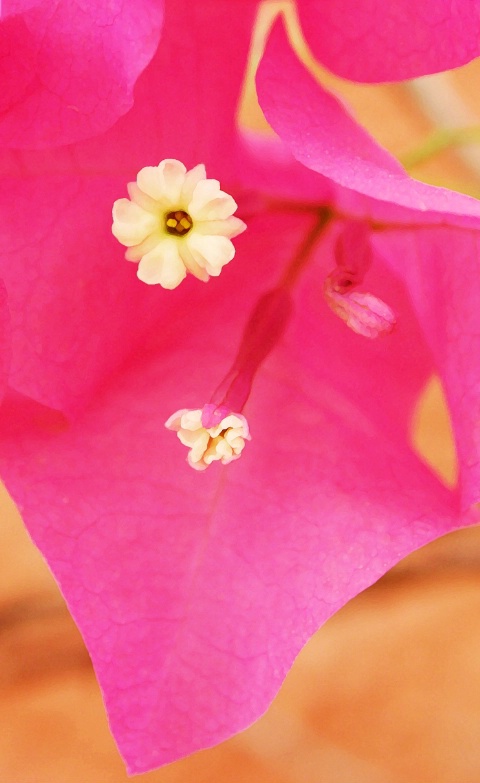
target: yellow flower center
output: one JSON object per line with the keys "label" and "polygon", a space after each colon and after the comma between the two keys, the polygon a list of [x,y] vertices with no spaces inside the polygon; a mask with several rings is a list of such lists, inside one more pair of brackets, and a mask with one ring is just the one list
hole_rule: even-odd
{"label": "yellow flower center", "polygon": [[190,231],[193,225],[193,221],[188,213],[182,210],[178,210],[173,212],[169,212],[165,217],[165,226],[167,233],[168,233],[174,236],[184,236]]}

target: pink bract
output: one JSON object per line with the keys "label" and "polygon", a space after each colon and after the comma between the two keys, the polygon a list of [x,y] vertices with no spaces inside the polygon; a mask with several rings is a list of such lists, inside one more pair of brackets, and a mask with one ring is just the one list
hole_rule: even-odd
{"label": "pink bract", "polygon": [[[160,48],[138,81],[134,108],[101,137],[46,153],[3,154],[1,271],[5,278],[11,312],[13,350],[10,393],[1,412],[0,469],[32,536],[51,566],[86,641],[105,697],[113,733],[131,772],[141,772],[217,742],[248,725],[266,709],[301,646],[326,618],[413,549],[469,521],[470,505],[479,500],[478,414],[480,338],[478,296],[480,205],[470,198],[413,182],[307,74],[288,48],[281,26],[273,32],[258,79],[263,108],[287,147],[273,141],[238,143],[233,117],[243,77],[255,4],[244,0],[233,47],[231,0],[216,0],[215,6],[195,3],[181,32],[171,3]],[[325,204],[352,217],[385,225],[371,236],[372,258],[367,287],[395,310],[398,326],[390,336],[371,342],[348,330],[323,302],[323,281],[335,266],[337,241],[345,222],[339,215],[322,237],[295,291],[295,311],[284,337],[258,373],[246,411],[253,439],[237,462],[198,474],[187,467],[182,448],[162,424],[174,410],[202,407],[230,367],[252,308],[264,292],[274,286],[316,219],[298,203]],[[174,293],[141,286],[110,233],[110,206],[141,167],[167,157],[178,157],[189,167],[201,161],[237,199],[249,230],[237,240],[237,259],[207,286],[189,277]],[[459,487],[449,491],[420,461],[410,447],[410,419],[421,389],[434,371],[440,372],[450,401],[462,476]]]}
{"label": "pink bract", "polygon": [[2,67],[0,73],[0,146],[15,148],[40,148],[74,142],[103,132],[132,107],[135,81],[154,55],[160,36],[163,17],[163,0],[85,0],[81,3],[71,0],[2,0],[0,15],[0,50]]}
{"label": "pink bract", "polygon": [[323,64],[339,75],[356,81],[377,82],[401,80],[462,65],[480,54],[480,0],[464,0],[455,4],[450,0],[396,0],[390,3],[379,0],[297,0],[298,11],[304,34],[314,53]]}
{"label": "pink bract", "polygon": [[7,294],[3,281],[0,281],[0,403],[9,384],[9,376],[11,356],[11,343],[10,316],[8,307]]}
{"label": "pink bract", "polygon": [[[480,435],[476,421],[476,398],[480,389],[480,339],[475,324],[478,308],[478,289],[470,282],[478,276],[479,250],[478,218],[480,214],[480,202],[465,196],[415,181],[357,125],[341,104],[309,75],[292,52],[281,24],[276,23],[257,77],[259,100],[267,118],[296,159],[313,172],[326,176],[334,183],[330,197],[339,210],[391,224],[391,234],[379,232],[375,239],[378,251],[407,287],[418,314],[435,361],[442,374],[453,419],[462,435],[456,440],[463,467],[461,485],[466,507],[478,501],[480,466],[476,457],[480,443]],[[284,160],[283,170],[277,166],[277,181],[269,186],[278,188],[285,179],[292,179]],[[316,180],[315,176],[301,183],[305,199],[313,197]],[[395,222],[418,225],[416,232],[395,231]],[[405,258],[415,259],[417,263],[406,264]],[[449,230],[448,225],[458,227],[457,231]],[[426,277],[419,276],[420,266]]]}

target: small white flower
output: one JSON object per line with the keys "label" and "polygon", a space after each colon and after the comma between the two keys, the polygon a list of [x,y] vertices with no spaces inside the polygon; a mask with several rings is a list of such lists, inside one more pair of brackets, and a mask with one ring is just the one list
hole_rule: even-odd
{"label": "small white flower", "polygon": [[206,178],[205,166],[201,163],[188,171],[182,163],[173,159],[166,159],[157,166],[145,167],[138,173],[136,183],[128,183],[129,199],[123,198],[114,202],[112,233],[128,249],[125,255],[127,260],[139,262],[137,277],[147,284],[158,284],[167,289],[176,288],[189,272],[204,281],[220,274],[222,267],[234,257],[235,249],[231,239],[245,230],[246,225],[233,215],[238,206],[233,198],[221,190],[218,180]]}
{"label": "small white flower", "polygon": [[189,448],[187,459],[191,467],[197,470],[204,470],[214,461],[220,460],[223,464],[227,464],[239,458],[245,445],[245,441],[250,439],[248,424],[246,418],[242,415],[225,411],[226,415],[214,426],[205,427],[201,420],[204,409],[191,410],[187,409],[182,409],[173,414],[164,425],[169,429],[176,432],[181,443]]}

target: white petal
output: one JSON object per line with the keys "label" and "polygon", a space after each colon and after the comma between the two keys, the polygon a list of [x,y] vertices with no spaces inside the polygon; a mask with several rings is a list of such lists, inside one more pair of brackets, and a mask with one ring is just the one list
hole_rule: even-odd
{"label": "white petal", "polygon": [[195,223],[195,230],[199,233],[205,235],[220,235],[232,238],[237,236],[246,230],[247,226],[244,222],[235,216],[231,216],[223,220],[210,220],[200,221]]}
{"label": "white petal", "polygon": [[187,172],[182,189],[181,194],[180,205],[187,211],[188,206],[193,196],[193,193],[196,187],[199,182],[206,179],[206,170],[204,164],[199,164]]}
{"label": "white petal", "polygon": [[223,266],[229,262],[235,256],[235,249],[232,243],[228,238],[221,236],[205,236],[193,231],[186,238],[186,242],[196,262],[206,269],[208,273],[214,276],[218,276]]}
{"label": "white petal", "polygon": [[223,219],[230,216],[236,210],[237,205],[232,197],[220,190],[220,186],[217,180],[209,179],[198,182],[187,210],[194,220]]}
{"label": "white petal", "polygon": [[246,419],[242,416],[237,415],[232,413],[225,417],[222,422],[224,429],[236,429],[243,430],[246,423]]}
{"label": "white petal", "polygon": [[191,452],[189,452],[187,456],[187,460],[190,466],[194,469],[198,471],[204,471],[208,466],[201,460],[197,462],[196,462],[192,459]]}
{"label": "white petal", "polygon": [[160,203],[166,202],[165,193],[165,182],[159,171],[159,167],[149,166],[141,169],[137,175],[137,185],[140,190],[149,197]]}
{"label": "white petal", "polygon": [[140,243],[127,249],[125,253],[125,259],[129,261],[136,262],[140,261],[141,258],[155,248],[162,240],[164,236],[158,229],[153,232],[147,238]]}
{"label": "white petal", "polygon": [[198,182],[194,190],[192,198],[192,203],[200,209],[208,202],[218,197],[220,190],[220,184],[218,180],[212,179],[205,179]]}
{"label": "white petal", "polygon": [[141,169],[137,176],[137,183],[142,191],[156,200],[163,204],[164,202],[169,205],[178,206],[180,197],[181,190],[185,180],[186,168],[180,161],[173,159],[165,159],[156,167],[149,166]]}
{"label": "white petal", "polygon": [[208,433],[204,430],[200,432],[200,433],[195,442],[192,444],[190,452],[190,459],[195,463],[199,462],[203,457],[208,445],[209,439]]}
{"label": "white petal", "polygon": [[188,409],[180,409],[171,415],[165,423],[165,427],[170,430],[177,431],[180,429],[182,416],[186,413],[188,413]]}
{"label": "white petal", "polygon": [[186,242],[179,242],[179,252],[183,262],[186,266],[187,270],[200,280],[207,283],[209,279],[209,275],[207,272],[195,259]]}
{"label": "white petal", "polygon": [[117,200],[114,204],[112,212],[113,218],[112,233],[121,243],[128,247],[136,245],[143,241],[148,235],[158,227],[158,221],[155,216],[150,213],[145,211],[137,204],[125,198]]}
{"label": "white petal", "polygon": [[193,430],[197,430],[203,428],[202,421],[202,409],[188,409],[183,412],[182,420],[181,425],[183,429]]}
{"label": "white petal", "polygon": [[195,221],[223,220],[231,216],[237,210],[237,204],[231,196],[220,191],[218,197],[209,201],[199,208],[197,204],[192,201],[189,207],[189,212]]}
{"label": "white petal", "polygon": [[165,239],[160,243],[151,251],[144,256],[140,262],[137,272],[138,278],[149,285],[158,284],[167,289],[175,289],[182,281],[186,275],[186,270],[178,252],[177,241],[174,239]]}
{"label": "white petal", "polygon": [[209,436],[205,429],[200,429],[195,431],[180,429],[177,433],[177,435],[182,444],[193,450],[194,456],[197,456],[197,459],[201,458],[207,447]]}
{"label": "white petal", "polygon": [[214,461],[221,460],[222,464],[228,464],[238,458],[239,454],[234,454],[233,450],[229,443],[222,436],[211,441],[209,447],[203,456],[203,460],[208,466]]}
{"label": "white petal", "polygon": [[130,182],[127,184],[127,188],[131,201],[136,203],[146,211],[158,216],[159,210],[158,202],[156,201],[141,190],[138,186],[136,182]]}
{"label": "white petal", "polygon": [[241,434],[238,430],[230,429],[225,433],[224,437],[226,441],[232,448],[235,454],[240,454],[245,446],[245,441]]}

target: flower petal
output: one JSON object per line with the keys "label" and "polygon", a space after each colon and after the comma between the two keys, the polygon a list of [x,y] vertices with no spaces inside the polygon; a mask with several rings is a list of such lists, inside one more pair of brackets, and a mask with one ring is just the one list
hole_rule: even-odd
{"label": "flower petal", "polygon": [[244,222],[235,216],[233,216],[220,220],[207,220],[199,222],[195,224],[195,232],[202,235],[221,235],[229,238],[230,239],[235,237],[242,233],[246,230],[247,226]]}
{"label": "flower petal", "polygon": [[453,423],[460,470],[460,483],[463,509],[467,509],[480,501],[480,301],[477,281],[480,275],[480,232],[458,230],[447,227],[418,229],[414,232],[388,231],[375,237],[375,245],[410,291],[416,313],[436,362],[445,389]]}
{"label": "flower petal", "polygon": [[[0,258],[0,273],[7,287],[12,320],[13,344],[11,384],[15,389],[43,403],[70,413],[82,407],[100,385],[142,342],[160,308],[167,322],[171,308],[177,308],[185,295],[181,288],[159,301],[159,291],[140,284],[128,264],[121,262],[121,251],[110,232],[111,205],[147,161],[157,161],[167,154],[195,164],[202,160],[215,171],[228,172],[233,167],[229,151],[235,132],[234,116],[248,52],[256,0],[244,0],[236,29],[236,49],[231,52],[231,0],[216,0],[215,4],[193,4],[187,15],[181,0],[170,0],[162,44],[137,84],[135,106],[101,137],[75,145],[39,152],[0,152],[0,169],[3,176],[0,200],[2,251]],[[180,82],[190,85],[189,100],[195,123],[184,122],[184,96],[170,77],[172,59],[178,64],[177,73]],[[229,69],[219,67],[228,56]],[[182,18],[181,36],[177,19]],[[217,119],[212,127],[212,112]],[[212,49],[212,38],[218,43]]]}
{"label": "flower petal", "polygon": [[[324,620],[408,552],[460,524],[456,493],[447,491],[414,456],[408,444],[408,423],[415,396],[431,370],[430,357],[404,289],[381,263],[372,268],[372,287],[382,295],[386,289],[399,317],[399,327],[388,341],[360,341],[328,311],[317,287],[318,264],[312,266],[298,290],[296,314],[281,346],[270,356],[266,370],[259,373],[247,412],[255,435],[242,459],[224,468],[215,465],[200,475],[186,466],[178,443],[178,462],[161,414],[190,403],[194,395],[206,400],[212,381],[225,373],[225,361],[242,328],[244,309],[231,307],[231,293],[241,289],[247,308],[271,282],[273,268],[292,256],[309,220],[263,215],[243,238],[245,266],[232,265],[231,275],[200,289],[195,311],[208,313],[199,332],[181,307],[169,321],[170,340],[159,330],[152,330],[145,352],[132,356],[78,423],[56,430],[18,401],[3,414],[0,463],[9,488],[22,509],[31,533],[51,565],[86,641],[108,705],[111,725],[131,772],[141,772],[222,739],[247,725],[265,710],[302,645]],[[328,272],[333,263],[333,246],[323,246],[318,258]],[[247,269],[253,285],[243,285]]]}
{"label": "flower petal", "polygon": [[397,0],[393,3],[386,3],[381,0],[370,0],[360,3],[356,0],[297,0],[297,6],[304,34],[316,57],[333,72],[354,81],[377,82],[401,80],[448,69],[464,64],[480,54],[480,6],[477,0],[463,0],[459,3],[453,3],[449,0]]}
{"label": "flower petal", "polygon": [[197,213],[212,201],[219,197],[220,191],[220,182],[215,179],[206,179],[198,182],[193,192],[191,201],[188,206],[189,213],[195,218],[197,217]]}
{"label": "flower petal", "polygon": [[200,181],[206,179],[206,169],[204,164],[199,164],[187,172],[181,193],[180,205],[185,208],[189,205],[197,185]]}
{"label": "flower petal", "polygon": [[[383,201],[417,210],[416,220],[429,222],[442,214],[448,215],[449,222],[456,214],[463,225],[478,226],[480,215],[480,202],[462,194],[430,186],[410,178],[397,161],[384,150],[357,124],[338,100],[322,88],[303,66],[293,52],[281,22],[277,22],[271,34],[257,74],[257,89],[260,103],[269,122],[300,163],[347,189],[371,196],[379,207]],[[392,219],[391,205],[384,211]],[[359,202],[354,194],[353,203]]]}
{"label": "flower petal", "polygon": [[207,179],[199,182],[194,190],[192,199],[188,207],[188,211],[194,219],[199,221],[208,220],[221,220],[230,217],[237,210],[237,205],[234,199],[229,195],[220,190],[220,184],[217,180]]}
{"label": "flower petal", "polygon": [[193,200],[191,203],[191,215],[195,220],[200,221],[226,220],[236,211],[237,205],[233,197],[221,191],[219,197],[210,201],[200,208]]}
{"label": "flower petal", "polygon": [[195,258],[188,246],[187,241],[179,242],[179,253],[187,270],[191,272],[196,277],[204,282],[209,281],[209,275],[204,266],[201,266]]}
{"label": "flower petal", "polygon": [[155,248],[148,253],[140,260],[137,275],[140,280],[150,285],[158,284],[167,289],[173,289],[177,287],[186,276],[186,269],[179,252],[178,240],[166,238],[160,241]]}
{"label": "flower petal", "polygon": [[185,240],[188,248],[198,264],[206,269],[208,273],[214,276],[218,276],[223,266],[233,259],[235,252],[235,248],[232,242],[227,238],[223,236],[205,236],[193,231]]}
{"label": "flower petal", "polygon": [[[57,408],[71,415],[89,401],[97,388],[138,346],[158,316],[158,293],[139,283],[130,264],[123,261],[121,248],[111,234],[110,224],[111,205],[125,183],[117,178],[32,177],[24,180],[4,179],[0,199],[2,251],[0,265],[7,291],[12,327],[12,359],[10,383],[14,389],[52,407]],[[178,307],[177,294],[173,299],[165,297],[160,307],[167,318],[172,307]]]}
{"label": "flower petal", "polygon": [[[231,0],[191,4],[186,15],[184,0],[169,0],[161,41],[152,60],[135,85],[135,101],[131,109],[103,135],[77,144],[74,148],[62,147],[44,152],[25,150],[12,154],[0,149],[0,170],[3,175],[19,176],[44,175],[75,175],[122,177],[126,183],[135,178],[138,171],[148,163],[158,162],[167,155],[185,162],[190,167],[202,162],[217,175],[228,180],[233,168],[231,149],[237,134],[235,120],[238,98],[243,82],[257,0],[242,0],[242,12],[235,20],[235,48],[231,48],[232,12]],[[187,85],[190,122],[185,122],[185,93],[178,85]],[[133,0],[128,0],[133,10],[138,6]],[[175,62],[175,78],[172,78],[172,62]],[[228,70],[223,66],[226,60],[229,64]],[[147,0],[157,6],[157,0]]]}
{"label": "flower petal", "polygon": [[113,220],[112,233],[122,244],[128,247],[134,246],[139,244],[151,234],[158,226],[158,220],[151,213],[147,212],[135,203],[125,198],[115,200],[113,208]]}
{"label": "flower petal", "polygon": [[[136,85],[134,106],[130,112],[111,129],[105,138],[84,143],[76,154],[75,165],[91,171],[120,174],[119,164],[128,181],[148,162],[158,162],[164,155],[182,161],[190,168],[200,163],[222,180],[228,181],[233,168],[231,149],[237,134],[235,120],[236,108],[243,82],[257,0],[242,0],[242,12],[235,17],[235,49],[231,45],[232,23],[232,0],[217,0],[205,3],[190,3],[186,14],[184,0],[169,0],[161,42],[154,58]],[[188,104],[188,122],[184,115]],[[172,75],[172,62],[176,64]],[[229,68],[223,67],[228,60]]]}
{"label": "flower petal", "polygon": [[11,357],[11,332],[10,315],[8,307],[7,294],[3,281],[0,281],[0,403],[8,386]]}
{"label": "flower petal", "polygon": [[0,73],[0,145],[15,148],[41,148],[74,142],[104,132],[132,107],[135,82],[153,56],[158,45],[163,19],[163,3],[150,0],[99,0],[80,4],[72,0],[60,0],[53,5],[49,0],[41,0],[35,3],[15,0],[3,0],[0,27],[0,46],[2,66]]}
{"label": "flower petal", "polygon": [[155,200],[176,206],[178,204],[182,187],[185,181],[186,168],[184,164],[177,160],[171,159],[165,159],[157,166],[150,166],[142,168],[137,175],[137,184],[142,191]]}

